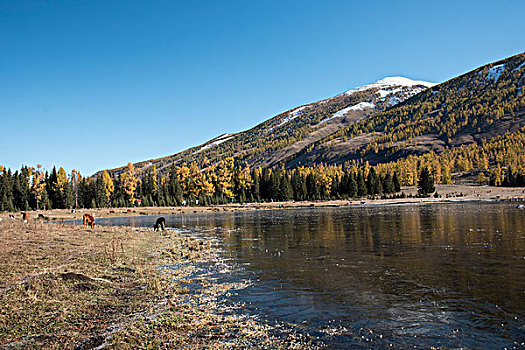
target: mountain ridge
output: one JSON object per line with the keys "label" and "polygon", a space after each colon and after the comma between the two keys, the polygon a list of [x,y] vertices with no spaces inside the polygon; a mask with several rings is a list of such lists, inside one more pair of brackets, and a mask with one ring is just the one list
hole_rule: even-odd
{"label": "mountain ridge", "polygon": [[[490,63],[439,84],[397,76],[383,78],[375,82],[347,90],[333,97],[295,107],[268,119],[247,130],[218,136],[204,143],[169,156],[136,163],[139,173],[155,164],[159,172],[164,173],[173,164],[196,162],[202,169],[227,157],[233,157],[237,163],[258,167],[271,167],[280,164],[288,168],[320,164],[339,164],[350,161],[366,161],[377,163],[393,160],[411,154],[420,154],[431,151],[439,153],[447,148],[491,138],[497,133],[515,130],[525,124],[522,87],[524,83],[525,54],[522,53],[496,62]],[[116,168],[111,171],[119,174],[122,168]]]}

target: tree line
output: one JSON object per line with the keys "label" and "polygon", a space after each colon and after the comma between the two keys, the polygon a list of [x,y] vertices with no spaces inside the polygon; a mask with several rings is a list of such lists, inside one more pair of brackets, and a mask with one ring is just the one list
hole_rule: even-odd
{"label": "tree line", "polygon": [[130,162],[121,174],[113,174],[105,170],[96,177],[82,177],[78,171],[74,170],[68,175],[62,167],[45,172],[40,166],[34,167],[25,166],[13,173],[10,169],[0,168],[0,210],[5,211],[40,209],[120,207],[139,205],[150,206],[206,205],[234,202],[257,202],[343,199],[392,195],[400,191],[401,183],[397,172],[388,172],[378,173],[374,167],[366,165],[360,168],[322,165],[314,167],[302,167],[290,170],[282,168],[261,168],[251,169],[247,166],[235,165],[233,158],[228,158],[206,169],[199,169],[196,164],[178,166],[172,165],[166,175],[160,175],[154,166],[149,167],[140,177]]}
{"label": "tree line", "polygon": [[481,185],[488,184],[496,186],[525,186],[525,127],[512,133],[508,133],[479,144],[470,144],[445,150],[439,155],[433,152],[417,156],[411,155],[393,162],[379,164],[375,166],[353,160],[342,165],[320,165],[290,169],[280,167],[251,169],[246,165],[235,164],[234,158],[229,157],[205,168],[199,168],[196,162],[179,166],[172,164],[166,174],[160,174],[152,164],[139,174],[130,162],[121,173],[104,171],[95,176],[85,178],[75,169],[68,175],[62,167],[45,172],[40,166],[34,167],[24,166],[15,172],[0,166],[0,210],[6,211],[37,209],[113,207],[133,206],[138,204],[146,206],[173,206],[185,204],[199,205],[220,204],[231,202],[255,202],[293,200],[321,200],[384,196],[399,192],[402,185],[409,186],[429,182],[421,178],[424,170],[428,171],[432,183],[451,184],[453,174],[473,174]]}

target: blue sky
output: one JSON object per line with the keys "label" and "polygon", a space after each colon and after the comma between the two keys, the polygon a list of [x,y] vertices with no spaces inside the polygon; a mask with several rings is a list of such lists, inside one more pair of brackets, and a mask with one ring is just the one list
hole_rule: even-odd
{"label": "blue sky", "polygon": [[89,176],[97,170],[172,154],[199,144],[220,134],[245,130],[287,109],[334,95],[350,88],[372,82],[386,76],[400,75],[415,79],[441,82],[478,66],[525,51],[525,1],[238,1],[116,1],[0,0],[0,164],[16,170],[22,165],[63,166],[68,172],[74,168]]}

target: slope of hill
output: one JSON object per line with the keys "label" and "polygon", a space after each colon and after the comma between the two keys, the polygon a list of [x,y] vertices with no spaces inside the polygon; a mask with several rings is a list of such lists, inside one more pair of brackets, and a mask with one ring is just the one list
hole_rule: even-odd
{"label": "slope of hill", "polygon": [[[521,53],[501,61],[483,66],[438,85],[422,81],[415,81],[401,77],[388,77],[371,84],[349,90],[331,98],[295,108],[280,114],[244,132],[222,135],[203,144],[173,155],[135,164],[139,172],[154,164],[161,173],[166,173],[170,165],[195,162],[201,167],[205,167],[227,157],[233,157],[238,163],[266,167],[282,164],[289,168],[320,163],[339,164],[349,161],[368,161],[374,164],[398,159],[413,154],[421,154],[432,151],[439,154],[448,148],[470,143],[479,143],[508,131],[512,132],[525,125],[525,103],[523,87],[525,80],[525,54]],[[113,170],[119,174],[121,168]]]}
{"label": "slope of hill", "polygon": [[[233,134],[227,134],[221,135],[203,144],[173,155],[134,164],[139,173],[153,165],[161,172],[166,172],[170,165],[195,162],[202,166],[230,156],[239,161],[258,166],[271,166],[280,162],[283,158],[292,156],[306,147],[330,135],[344,127],[366,118],[374,112],[384,110],[436,84],[422,81],[415,81],[402,77],[388,77],[371,84],[351,89],[331,98],[298,107],[280,114],[246,131]],[[112,170],[118,174],[122,168]]]}

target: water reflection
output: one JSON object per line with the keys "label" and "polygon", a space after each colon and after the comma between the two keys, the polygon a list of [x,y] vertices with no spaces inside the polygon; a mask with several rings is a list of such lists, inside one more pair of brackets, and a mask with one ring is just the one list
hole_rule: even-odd
{"label": "water reflection", "polygon": [[[525,211],[507,203],[467,204],[283,210],[253,212],[196,214],[167,217],[169,226],[219,237],[226,257],[244,267],[239,272],[239,278],[248,278],[257,282],[236,296],[235,301],[247,302],[247,310],[273,321],[294,323],[315,334],[332,347],[347,347],[350,343],[357,347],[410,346],[479,347],[521,347],[525,339]],[[136,218],[135,225],[141,225],[152,218]]]}

